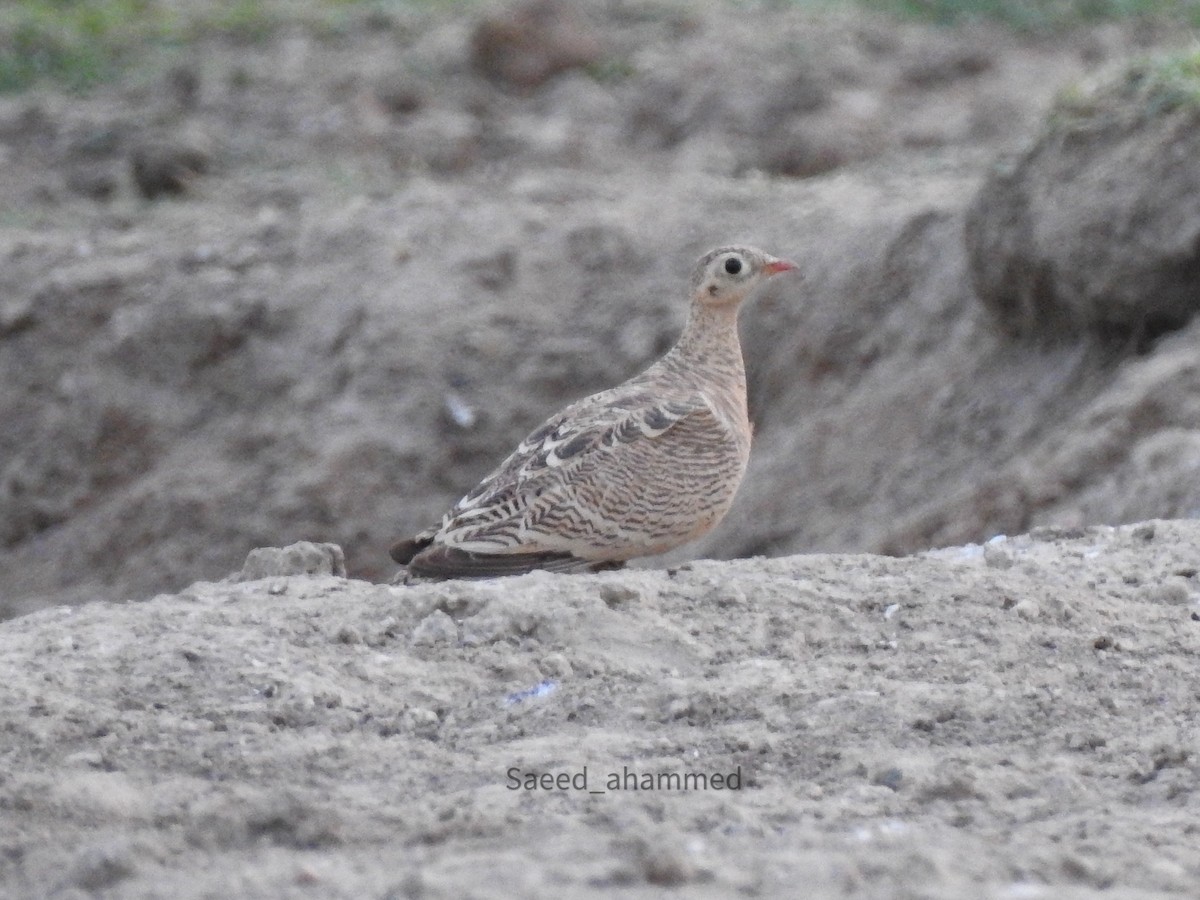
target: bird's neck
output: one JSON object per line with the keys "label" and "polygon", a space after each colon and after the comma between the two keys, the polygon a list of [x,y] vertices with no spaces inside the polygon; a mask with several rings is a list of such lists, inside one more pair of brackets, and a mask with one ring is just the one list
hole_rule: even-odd
{"label": "bird's neck", "polygon": [[692,304],[686,325],[671,355],[688,370],[704,372],[722,396],[714,398],[726,405],[732,419],[745,419],[746,377],[743,356],[739,338],[737,317],[739,304],[734,303],[715,307],[696,302]]}

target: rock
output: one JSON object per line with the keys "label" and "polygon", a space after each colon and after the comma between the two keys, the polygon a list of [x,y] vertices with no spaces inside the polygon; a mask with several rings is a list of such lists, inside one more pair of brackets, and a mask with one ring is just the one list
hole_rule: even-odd
{"label": "rock", "polygon": [[464,111],[435,108],[422,109],[408,117],[394,144],[398,164],[422,166],[439,173],[460,173],[474,166],[480,159],[480,127],[476,117]]}
{"label": "rock", "polygon": [[1131,531],[1132,536],[1139,540],[1147,542],[1151,541],[1155,538],[1156,530],[1154,522],[1148,522],[1137,525]]}
{"label": "rock", "polygon": [[129,137],[127,125],[118,120],[91,124],[74,130],[65,148],[65,154],[68,159],[75,162],[97,162],[111,160],[118,157],[122,151]]}
{"label": "rock", "polygon": [[678,887],[696,879],[699,873],[681,836],[672,829],[648,830],[629,841],[629,847],[643,878],[650,884],[662,887]]}
{"label": "rock", "polygon": [[964,229],[973,285],[979,297],[1008,333],[1049,337],[1087,331],[1146,338],[1183,325],[1200,307],[1200,208],[1194,199],[1200,195],[1200,130],[1195,126],[1200,113],[1193,102],[1172,106],[1156,96],[1136,71],[1071,107],[1062,102],[1037,139],[1022,155],[994,166],[969,208]]}
{"label": "rock", "polygon": [[481,287],[491,291],[500,291],[509,287],[515,279],[517,267],[517,253],[514,249],[506,247],[495,252],[466,259],[463,263],[463,267]]}
{"label": "rock", "polygon": [[996,543],[990,542],[984,546],[983,554],[985,562],[990,568],[1005,569],[1010,568],[1013,564],[1014,560],[1008,550]]}
{"label": "rock", "polygon": [[799,125],[768,136],[762,143],[756,163],[763,171],[778,175],[797,178],[812,177],[837,168],[845,164],[850,157],[843,137],[830,140],[832,136],[817,129]]}
{"label": "rock", "polygon": [[561,653],[550,653],[540,661],[539,668],[545,676],[561,679],[570,677],[573,673],[573,667],[565,655]]}
{"label": "rock", "polygon": [[100,201],[110,200],[117,194],[119,186],[118,177],[109,165],[102,163],[82,164],[71,169],[66,178],[66,186],[74,193]]}
{"label": "rock", "polygon": [[125,841],[112,841],[93,844],[80,851],[70,871],[69,879],[71,883],[89,892],[98,892],[106,888],[110,888],[134,874],[136,867],[130,848]]}
{"label": "rock", "polygon": [[189,112],[194,110],[199,105],[202,83],[201,75],[197,67],[187,65],[178,65],[173,67],[167,72],[165,80],[165,87],[174,104],[180,111]]}
{"label": "rock", "polygon": [[642,598],[640,592],[634,588],[626,585],[609,583],[601,585],[599,593],[600,597],[609,608],[618,608]]}
{"label": "rock", "polygon": [[372,92],[379,104],[392,115],[406,115],[419,110],[425,103],[425,97],[418,81],[403,72],[394,72],[379,78],[375,83]]}
{"label": "rock", "polygon": [[1191,597],[1191,593],[1188,580],[1177,576],[1172,576],[1159,583],[1150,584],[1141,588],[1139,592],[1139,598],[1146,602],[1168,605],[1184,605],[1188,603]]}
{"label": "rock", "polygon": [[491,80],[526,90],[538,87],[559,73],[596,63],[604,52],[599,37],[574,5],[561,0],[529,0],[480,20],[471,39],[472,62],[475,68]]}
{"label": "rock", "polygon": [[948,83],[982,74],[992,68],[995,62],[995,52],[986,42],[964,42],[960,36],[939,35],[914,46],[912,56],[902,66],[901,77],[904,82],[915,87],[927,89],[943,86]]}
{"label": "rock", "polygon": [[453,619],[442,610],[435,610],[427,616],[414,628],[411,639],[412,645],[419,646],[452,645],[458,641],[458,629]]}
{"label": "rock", "polygon": [[301,541],[282,548],[269,547],[253,549],[248,555],[242,569],[232,577],[233,582],[241,582],[295,575],[328,575],[338,577],[346,577],[344,553],[341,547],[335,544]]}
{"label": "rock", "polygon": [[196,179],[207,170],[211,161],[211,154],[197,143],[189,141],[148,141],[135,147],[130,156],[130,170],[137,189],[145,199],[155,199],[163,195],[179,195],[185,193]]}
{"label": "rock", "polygon": [[9,299],[0,304],[0,339],[15,335],[33,326],[37,321],[37,313],[32,299],[27,297]]}
{"label": "rock", "polygon": [[1030,621],[1038,619],[1042,613],[1039,604],[1035,601],[1028,599],[1022,599],[1014,605],[1013,610],[1019,617]]}

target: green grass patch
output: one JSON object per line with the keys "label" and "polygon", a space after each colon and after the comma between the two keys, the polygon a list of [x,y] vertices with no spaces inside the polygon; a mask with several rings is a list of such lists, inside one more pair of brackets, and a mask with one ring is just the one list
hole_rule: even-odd
{"label": "green grass patch", "polygon": [[161,23],[150,0],[22,0],[0,7],[0,90],[10,91],[26,87],[41,79],[49,79],[73,89],[84,89],[113,76],[119,68],[123,56],[130,47],[155,36]]}
{"label": "green grass patch", "polygon": [[998,22],[1023,31],[1053,31],[1080,25],[1139,17],[1162,19],[1190,26],[1200,26],[1200,0],[856,0],[861,7],[948,26],[977,21]]}
{"label": "green grass patch", "polygon": [[[318,37],[343,35],[371,15],[379,23],[395,12],[415,8],[443,13],[470,11],[479,0],[0,0],[0,92],[12,92],[43,81],[81,91],[113,78],[157,47],[186,45],[205,35],[218,34],[247,44],[265,40],[283,27],[304,27]],[[794,4],[818,9],[847,4],[921,21],[950,25],[990,20],[1028,31],[1045,31],[1101,21],[1147,16],[1200,28],[1200,0],[790,0]],[[615,80],[627,74],[620,60],[597,66],[592,75],[603,80]],[[1179,79],[1167,79],[1163,91],[1188,90]]]}
{"label": "green grass patch", "polygon": [[44,80],[71,90],[83,90],[113,78],[157,47],[186,45],[205,35],[218,34],[247,43],[263,41],[286,25],[310,29],[317,37],[344,33],[356,17],[374,13],[378,18],[403,8],[444,9],[450,0],[0,0],[0,93],[22,90]]}
{"label": "green grass patch", "polygon": [[1200,44],[1189,50],[1159,55],[1133,63],[1122,73],[1101,83],[1089,86],[1073,85],[1059,93],[1050,112],[1049,123],[1053,128],[1084,128],[1107,121],[1142,120],[1183,110],[1200,113]]}
{"label": "green grass patch", "polygon": [[1200,45],[1186,52],[1167,55],[1136,64],[1126,73],[1122,87],[1126,95],[1143,101],[1149,114],[1171,112],[1184,107],[1200,111]]}

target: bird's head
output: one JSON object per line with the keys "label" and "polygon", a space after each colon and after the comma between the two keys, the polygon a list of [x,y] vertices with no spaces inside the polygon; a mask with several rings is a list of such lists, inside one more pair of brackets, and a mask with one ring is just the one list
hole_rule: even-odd
{"label": "bird's head", "polygon": [[730,246],[718,248],[708,252],[697,262],[691,278],[692,297],[695,302],[714,307],[735,306],[741,303],[755,287],[772,275],[798,269],[794,263],[774,257],[756,248]]}

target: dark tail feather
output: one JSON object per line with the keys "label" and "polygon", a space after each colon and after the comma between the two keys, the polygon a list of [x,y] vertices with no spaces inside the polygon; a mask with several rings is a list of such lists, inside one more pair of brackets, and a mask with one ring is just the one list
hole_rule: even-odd
{"label": "dark tail feather", "polygon": [[418,537],[397,540],[389,549],[389,555],[395,562],[404,565],[410,563],[415,556],[433,543],[431,539]]}
{"label": "dark tail feather", "polygon": [[[482,578],[522,574],[536,570],[562,573],[594,571],[600,568],[612,568],[613,564],[585,560],[567,553],[546,553],[486,554],[466,551],[451,547],[431,546],[410,557],[408,568],[410,575],[423,578],[449,579],[456,578]],[[393,559],[397,558],[393,549]]]}

